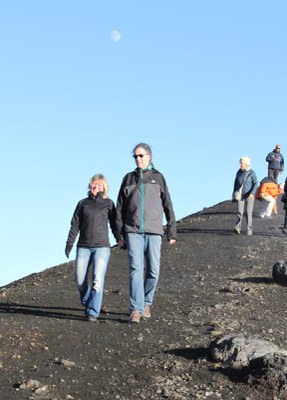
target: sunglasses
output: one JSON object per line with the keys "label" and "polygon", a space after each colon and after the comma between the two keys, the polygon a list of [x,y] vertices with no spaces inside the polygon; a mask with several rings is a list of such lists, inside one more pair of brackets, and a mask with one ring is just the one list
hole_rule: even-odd
{"label": "sunglasses", "polygon": [[141,154],[135,155],[134,153],[133,158],[135,159],[139,158],[138,157],[142,159],[145,155],[148,155],[146,154]]}
{"label": "sunglasses", "polygon": [[277,147],[275,148],[280,150],[282,148],[279,147]]}

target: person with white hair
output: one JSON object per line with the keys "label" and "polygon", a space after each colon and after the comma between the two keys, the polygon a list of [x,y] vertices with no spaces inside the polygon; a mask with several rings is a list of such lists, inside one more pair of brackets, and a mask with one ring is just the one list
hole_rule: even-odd
{"label": "person with white hair", "polygon": [[[251,168],[251,161],[249,157],[245,156],[240,158],[239,162],[240,164],[240,169],[237,171],[234,182],[233,197],[233,201],[237,202],[237,216],[236,221],[233,232],[238,235],[241,233],[241,228],[244,212],[246,212],[247,229],[246,231],[247,235],[251,236],[253,232],[253,211],[255,195],[258,184],[256,173]],[[235,192],[237,194],[235,197]]]}

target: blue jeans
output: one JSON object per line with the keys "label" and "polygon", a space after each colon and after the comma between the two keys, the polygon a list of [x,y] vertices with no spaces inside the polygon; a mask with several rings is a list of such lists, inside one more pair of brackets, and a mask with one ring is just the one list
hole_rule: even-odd
{"label": "blue jeans", "polygon": [[[79,247],[78,246],[76,256],[75,281],[80,293],[81,302],[86,308],[86,315],[99,316],[102,302],[104,286],[105,276],[111,252],[109,247],[103,247],[83,248]],[[88,281],[89,269],[91,265],[93,266],[92,281],[92,285],[91,288]]]}
{"label": "blue jeans", "polygon": [[[145,303],[150,306],[152,303],[159,276],[160,268],[160,261],[162,237],[158,235],[147,234],[125,233],[125,241],[127,246],[129,261],[129,279],[130,301],[130,312],[137,310],[143,313]],[[146,270],[144,270],[144,260],[146,260]]]}

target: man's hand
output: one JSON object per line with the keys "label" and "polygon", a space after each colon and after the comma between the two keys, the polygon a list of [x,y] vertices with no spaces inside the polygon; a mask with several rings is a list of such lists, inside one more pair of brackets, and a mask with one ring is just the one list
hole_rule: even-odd
{"label": "man's hand", "polygon": [[66,245],[65,250],[65,254],[68,259],[69,257],[69,255],[71,251],[72,247],[71,245],[67,244]]}

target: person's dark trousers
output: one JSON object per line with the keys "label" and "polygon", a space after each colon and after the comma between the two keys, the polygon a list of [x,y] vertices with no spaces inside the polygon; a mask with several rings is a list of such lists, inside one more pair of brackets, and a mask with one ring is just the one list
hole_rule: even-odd
{"label": "person's dark trousers", "polygon": [[285,214],[284,225],[282,231],[283,234],[287,235],[287,208],[285,209],[286,204],[284,204]]}
{"label": "person's dark trousers", "polygon": [[276,169],[268,168],[268,178],[275,179],[277,183],[277,180],[280,170]]}

